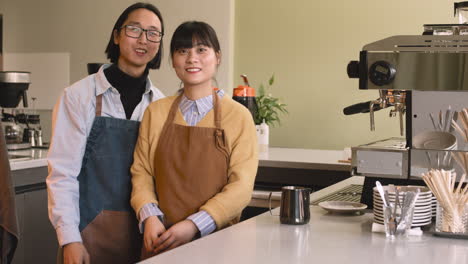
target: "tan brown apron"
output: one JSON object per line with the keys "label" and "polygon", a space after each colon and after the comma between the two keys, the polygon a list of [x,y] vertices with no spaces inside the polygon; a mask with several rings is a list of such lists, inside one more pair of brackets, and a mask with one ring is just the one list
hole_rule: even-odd
{"label": "tan brown apron", "polygon": [[211,198],[221,191],[228,181],[228,172],[230,153],[228,149],[225,133],[221,126],[221,109],[218,96],[213,90],[213,98],[215,127],[199,127],[179,125],[174,123],[175,116],[179,110],[179,104],[183,94],[179,95],[173,103],[161,133],[156,151],[155,166],[155,179],[156,193],[160,208],[164,214],[166,229],[178,222],[199,211],[199,208]]}

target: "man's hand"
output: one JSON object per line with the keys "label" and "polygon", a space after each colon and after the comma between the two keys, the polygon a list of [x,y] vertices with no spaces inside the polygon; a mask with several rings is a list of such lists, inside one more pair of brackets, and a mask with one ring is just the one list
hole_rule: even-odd
{"label": "man's hand", "polygon": [[158,239],[166,230],[164,226],[161,222],[157,216],[150,216],[145,220],[144,225],[144,245],[147,252],[151,252],[155,249],[156,245],[155,245]]}
{"label": "man's hand", "polygon": [[164,251],[169,250],[189,242],[193,239],[199,230],[194,223],[190,220],[184,220],[179,222],[171,227],[159,237],[160,238],[156,241],[154,253],[160,253]]}
{"label": "man's hand", "polygon": [[63,248],[63,252],[64,264],[90,264],[90,257],[86,249],[82,243],[80,242],[75,242],[65,245]]}

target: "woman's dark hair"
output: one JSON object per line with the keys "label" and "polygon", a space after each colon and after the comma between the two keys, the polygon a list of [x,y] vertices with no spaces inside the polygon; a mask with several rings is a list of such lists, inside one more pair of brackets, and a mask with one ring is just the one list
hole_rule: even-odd
{"label": "woman's dark hair", "polygon": [[[120,33],[121,28],[131,12],[135,10],[143,8],[153,12],[159,19],[161,23],[161,30],[164,34],[164,25],[162,17],[160,12],[153,4],[147,3],[138,2],[130,6],[126,9],[123,12],[119,17],[116,22],[111,33],[110,39],[106,48],[105,53],[107,54],[107,58],[113,63],[117,63],[120,55],[120,50],[119,46],[114,43],[114,30]],[[152,69],[159,69],[161,62],[163,47],[163,39],[161,39],[159,49],[156,56],[148,63],[147,68]]]}
{"label": "woman's dark hair", "polygon": [[170,49],[171,57],[177,49],[188,48],[192,48],[194,43],[198,44],[202,44],[206,46],[211,47],[217,54],[221,51],[218,39],[215,30],[208,24],[204,22],[196,21],[189,21],[185,22],[178,26],[173,35],[171,40]]}

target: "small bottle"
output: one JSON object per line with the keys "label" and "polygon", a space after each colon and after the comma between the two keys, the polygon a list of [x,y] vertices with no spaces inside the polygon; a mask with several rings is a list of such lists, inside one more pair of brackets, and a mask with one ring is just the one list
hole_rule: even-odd
{"label": "small bottle", "polygon": [[35,135],[36,131],[33,129],[28,129],[29,138],[29,142],[31,145],[31,147],[35,147],[37,146],[36,141]]}
{"label": "small bottle", "polygon": [[36,129],[35,137],[36,141],[36,145],[39,147],[42,147],[43,146],[43,142],[42,131],[40,127],[37,128],[39,129]]}
{"label": "small bottle", "polygon": [[257,127],[257,135],[259,147],[259,153],[268,152],[269,142],[269,127],[265,122],[265,120],[263,120],[263,122],[259,125]]}
{"label": "small bottle", "polygon": [[236,88],[234,88],[233,93],[233,99],[246,107],[251,113],[254,120],[255,122],[258,111],[258,107],[256,101],[255,93],[255,89],[251,87],[249,83],[248,82],[246,75],[241,75],[241,76],[244,80],[244,85],[240,85]]}

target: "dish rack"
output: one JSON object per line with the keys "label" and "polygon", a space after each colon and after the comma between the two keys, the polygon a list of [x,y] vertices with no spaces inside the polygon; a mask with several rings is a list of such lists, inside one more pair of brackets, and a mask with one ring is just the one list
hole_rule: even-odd
{"label": "dish rack", "polygon": [[350,185],[323,197],[313,201],[311,204],[313,205],[317,205],[321,202],[326,201],[345,201],[356,202],[360,202],[363,186],[361,185],[357,185],[353,184],[351,185]]}

